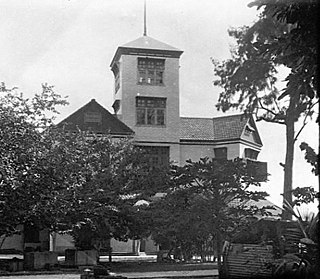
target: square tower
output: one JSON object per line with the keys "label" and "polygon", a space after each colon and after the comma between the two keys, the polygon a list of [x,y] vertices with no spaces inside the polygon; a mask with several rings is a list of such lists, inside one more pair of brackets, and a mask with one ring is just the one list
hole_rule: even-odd
{"label": "square tower", "polygon": [[114,56],[110,66],[115,78],[114,97],[114,101],[113,105],[114,111],[118,118],[135,132],[135,140],[139,145],[162,146],[166,146],[170,148],[170,159],[175,160],[179,158],[179,154],[173,155],[179,152],[180,130],[179,91],[179,58],[183,52],[171,46],[147,36],[143,36],[118,48]]}

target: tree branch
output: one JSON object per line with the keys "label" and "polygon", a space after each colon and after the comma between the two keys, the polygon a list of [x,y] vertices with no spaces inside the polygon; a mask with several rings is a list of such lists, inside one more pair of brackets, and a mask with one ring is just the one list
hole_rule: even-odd
{"label": "tree branch", "polygon": [[267,122],[274,123],[278,124],[285,125],[285,121],[283,120],[284,121],[271,119],[261,116],[257,117],[257,121],[256,119],[257,122],[262,120]]}
{"label": "tree branch", "polygon": [[271,110],[265,107],[264,106],[261,101],[261,99],[258,100],[260,105],[261,109],[263,109],[272,114],[275,116],[279,115],[278,114]]}
{"label": "tree branch", "polygon": [[299,130],[294,139],[294,142],[296,142],[298,138],[302,131],[308,123],[307,120],[308,116],[310,116],[309,114],[314,106],[319,103],[319,100],[314,103],[309,106],[308,111],[305,115],[302,126]]}

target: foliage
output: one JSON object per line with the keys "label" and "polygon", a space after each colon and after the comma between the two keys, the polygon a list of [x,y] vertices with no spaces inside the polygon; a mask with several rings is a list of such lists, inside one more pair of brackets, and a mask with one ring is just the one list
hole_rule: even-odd
{"label": "foliage", "polygon": [[[39,164],[45,157],[47,145],[45,137],[40,131],[49,126],[52,122],[56,113],[56,106],[66,104],[66,100],[62,98],[59,94],[55,93],[52,86],[42,85],[42,90],[40,94],[36,94],[33,98],[29,99],[24,98],[23,94],[18,94],[15,89],[7,89],[4,83],[1,83],[0,102],[0,212],[0,235],[4,234],[9,235],[15,232],[18,224],[30,222],[33,217],[46,223],[45,213],[35,208],[42,203],[47,203],[43,197],[48,196],[48,201],[52,197],[50,190],[43,187],[44,180],[47,175],[41,165]],[[46,116],[47,111],[54,114],[50,117]]]}
{"label": "foliage", "polygon": [[[92,245],[81,240],[83,233],[89,230],[95,238],[102,238],[109,239],[113,237],[120,240],[125,240],[129,237],[137,237],[144,233],[143,221],[139,217],[137,210],[133,205],[139,200],[155,194],[162,186],[162,170],[151,168],[144,159],[145,154],[137,148],[128,140],[115,140],[108,136],[99,136],[80,131],[70,131],[64,126],[54,126],[53,121],[57,106],[66,104],[65,100],[55,93],[52,86],[43,85],[42,92],[29,99],[7,88],[2,83],[1,88],[0,115],[0,235],[9,235],[17,233],[16,229],[18,224],[26,224],[35,225],[39,228],[48,228],[52,231],[71,232],[80,245],[87,246]],[[47,113],[52,114],[50,118]]]}
{"label": "foliage", "polygon": [[144,231],[143,225],[139,226],[139,215],[134,205],[137,201],[153,195],[159,190],[161,171],[151,169],[143,159],[144,154],[128,140],[121,140],[115,141],[109,137],[100,137],[92,135],[88,141],[88,134],[79,132],[66,135],[59,130],[61,137],[56,149],[52,152],[61,156],[58,162],[62,163],[60,175],[67,169],[65,173],[65,180],[69,185],[59,196],[60,209],[65,204],[65,209],[59,218],[60,222],[59,230],[71,233],[76,239],[80,239],[89,229],[96,239],[102,239],[106,240],[112,238],[125,241],[129,238],[139,237]]}
{"label": "foliage", "polygon": [[[298,207],[302,204],[314,203],[315,198],[319,197],[319,193],[316,192],[313,187],[298,187],[292,191],[294,199],[291,203],[285,199],[283,204],[284,210],[288,212],[296,218],[297,229],[291,230],[290,237],[296,243],[300,245],[299,254],[294,255],[290,254],[285,255],[281,263],[277,266],[276,273],[283,275],[294,275],[300,278],[316,278],[314,274],[320,275],[320,271],[318,266],[319,252],[319,213],[315,214],[313,213],[304,216],[300,212]],[[299,148],[306,151],[305,160],[313,166],[312,172],[316,175],[318,175],[318,156],[312,148],[306,143],[302,143]],[[292,268],[297,265],[300,268]],[[300,234],[304,238],[299,237]]]}
{"label": "foliage", "polygon": [[[284,197],[291,202],[293,155],[294,143],[307,123],[309,118],[313,116],[315,106],[318,102],[319,97],[317,91],[318,80],[317,69],[317,50],[316,39],[318,32],[315,22],[319,18],[316,0],[299,1],[289,0],[258,0],[249,5],[263,7],[259,20],[250,27],[246,26],[238,29],[231,29],[228,34],[236,40],[236,45],[231,51],[232,58],[221,62],[213,60],[215,75],[220,78],[213,83],[221,87],[225,90],[220,93],[217,108],[226,111],[233,108],[242,110],[246,113],[255,113],[258,120],[281,124],[286,126],[286,139],[287,147],[285,164],[283,164],[285,172],[284,185]],[[279,66],[285,67],[290,71],[285,80],[287,84],[281,93],[276,86]],[[295,124],[302,115],[303,123],[300,129],[295,133]]]}
{"label": "foliage", "polygon": [[246,202],[249,200],[257,201],[266,197],[268,193],[257,191],[252,191],[250,187],[259,185],[252,176],[249,175],[244,163],[239,159],[234,161],[222,160],[210,160],[206,157],[197,162],[188,161],[184,167],[172,166],[172,176],[169,187],[164,197],[151,203],[148,209],[152,220],[152,235],[156,242],[160,244],[170,244],[170,248],[177,248],[181,249],[185,259],[199,252],[205,243],[211,239],[215,239],[215,246],[220,254],[222,240],[228,238],[248,222],[248,216],[252,216],[255,214],[266,214],[266,208],[259,209],[255,206],[247,206]]}
{"label": "foliage", "polygon": [[[303,1],[288,0],[288,1],[271,0],[259,1],[251,3],[251,7],[258,4],[258,8],[264,7],[259,20],[250,27],[246,26],[241,28],[229,30],[229,35],[236,40],[236,45],[231,51],[232,59],[220,62],[213,60],[215,67],[215,73],[219,78],[214,84],[223,87],[224,91],[220,95],[217,108],[225,111],[231,108],[239,108],[252,113],[259,107],[263,112],[259,119],[284,124],[287,111],[287,106],[281,106],[278,102],[289,95],[299,95],[299,100],[294,118],[298,117],[303,112],[311,114],[312,101],[315,97],[317,88],[317,43],[315,39],[317,35],[316,21],[318,17],[317,1],[313,0]],[[281,95],[275,86],[277,79],[277,69],[278,65],[283,65],[291,70],[286,79],[287,85]]]}
{"label": "foliage", "polygon": [[303,151],[305,151],[305,159],[312,167],[312,172],[317,176],[319,173],[318,165],[319,159],[319,155],[317,155],[313,148],[310,147],[307,143],[303,142],[300,145],[300,149]]}

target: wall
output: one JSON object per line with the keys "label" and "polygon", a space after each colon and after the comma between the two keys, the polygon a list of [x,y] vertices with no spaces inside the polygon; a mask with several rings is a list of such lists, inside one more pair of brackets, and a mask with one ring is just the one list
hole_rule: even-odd
{"label": "wall", "polygon": [[219,145],[213,143],[201,144],[181,143],[180,148],[180,165],[185,164],[186,160],[190,159],[193,161],[197,161],[201,158],[205,157],[214,158],[214,148],[227,147],[228,151],[227,150],[228,158],[229,160],[234,158],[239,157],[243,154],[241,153],[240,152],[240,143],[223,144],[219,144]]}
{"label": "wall", "polygon": [[[0,236],[0,244],[1,244],[3,240],[5,240],[0,248],[1,249],[12,249],[20,251],[23,251],[23,235],[21,234],[17,234],[9,237]],[[22,227],[21,225],[20,227]]]}
{"label": "wall", "polygon": [[137,250],[137,241],[129,239],[127,242],[120,241],[114,240],[116,239],[111,239],[112,254],[113,253],[118,253],[131,254],[131,253],[135,254],[137,253],[136,248]]}
{"label": "wall", "polygon": [[73,238],[71,235],[67,234],[52,233],[51,237],[50,250],[60,253],[65,253],[63,252],[67,249],[73,249],[74,247],[74,243]]}
{"label": "wall", "polygon": [[[138,74],[137,73],[137,62],[138,56],[130,55],[123,55],[121,59],[121,63],[120,67],[121,71],[121,89],[122,98],[121,102],[122,110],[121,120],[132,129],[136,132],[135,140],[140,141],[167,142],[179,142],[180,132],[179,93],[179,58],[166,58],[165,64],[164,81],[164,86],[146,85],[141,85],[137,83]],[[167,98],[166,119],[166,124],[164,127],[158,126],[136,126],[136,96],[164,97]]]}
{"label": "wall", "polygon": [[212,158],[214,157],[213,146],[212,144],[195,145],[187,144],[181,144],[180,147],[180,164],[181,166],[185,164],[187,160],[191,159],[193,161],[197,161],[201,158],[206,157]]}

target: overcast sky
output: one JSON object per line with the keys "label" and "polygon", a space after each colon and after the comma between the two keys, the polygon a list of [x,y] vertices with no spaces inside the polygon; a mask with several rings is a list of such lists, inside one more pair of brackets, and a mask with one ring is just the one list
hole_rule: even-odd
{"label": "overcast sky", "polygon": [[[64,96],[68,94],[70,105],[62,109],[58,120],[61,120],[94,98],[102,105],[112,112],[113,76],[109,66],[117,47],[143,35],[143,0],[0,0],[1,23],[0,28],[0,81],[4,81],[8,87],[16,86],[28,96],[40,91],[42,82],[54,85],[57,92]],[[211,58],[222,60],[230,57],[229,48],[234,42],[228,37],[227,28],[252,24],[257,18],[257,9],[246,7],[250,0],[147,0],[147,32],[149,36],[185,51],[180,60],[180,108],[181,116],[198,117],[210,117],[221,115],[214,107],[221,89],[213,86],[212,82],[214,79]],[[284,162],[285,152],[285,128],[275,124],[258,123],[258,128],[264,145],[259,157],[260,161],[267,161],[271,180],[263,187],[270,195],[270,200],[280,206],[282,199],[280,195],[283,185],[283,171],[278,162]],[[298,140],[296,148],[294,172],[294,186],[318,186],[316,178],[311,174],[309,167],[303,158],[303,153],[299,151],[298,145],[303,141],[309,142],[313,148],[317,148],[318,138],[317,124],[308,126]]]}

